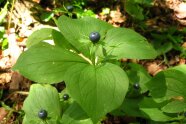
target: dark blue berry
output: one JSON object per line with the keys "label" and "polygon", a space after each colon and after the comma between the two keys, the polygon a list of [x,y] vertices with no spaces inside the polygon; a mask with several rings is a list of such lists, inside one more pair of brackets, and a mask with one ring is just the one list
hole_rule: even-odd
{"label": "dark blue berry", "polygon": [[73,6],[72,5],[68,5],[67,7],[66,5],[66,9],[70,12],[74,11],[73,10]]}
{"label": "dark blue berry", "polygon": [[89,36],[89,38],[93,43],[97,43],[100,39],[100,34],[97,32],[91,32]]}
{"label": "dark blue berry", "polygon": [[69,95],[68,94],[64,94],[63,97],[64,100],[68,100],[69,99]]}
{"label": "dark blue berry", "polygon": [[43,109],[41,109],[38,113],[38,117],[42,119],[48,118],[47,117],[47,111]]}
{"label": "dark blue berry", "polygon": [[139,83],[134,83],[133,86],[135,89],[139,89],[140,87]]}

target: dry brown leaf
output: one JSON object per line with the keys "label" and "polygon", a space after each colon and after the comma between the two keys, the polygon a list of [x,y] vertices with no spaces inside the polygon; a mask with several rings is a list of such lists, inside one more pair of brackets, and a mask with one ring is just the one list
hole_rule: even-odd
{"label": "dry brown leaf", "polygon": [[153,62],[154,63],[150,63],[147,65],[147,69],[148,73],[154,76],[155,75],[159,72],[163,70],[157,63]]}
{"label": "dry brown leaf", "polygon": [[20,85],[24,78],[25,77],[21,76],[18,72],[13,72],[11,79],[10,86],[10,88],[8,89],[13,90],[18,90]]}
{"label": "dry brown leaf", "polygon": [[179,61],[179,65],[181,65],[186,64],[186,59],[181,58]]}
{"label": "dry brown leaf", "polygon": [[2,107],[0,107],[0,122],[2,122],[4,118],[5,118],[8,113],[9,112]]}
{"label": "dry brown leaf", "polygon": [[180,0],[165,0],[165,3],[169,8],[174,9],[175,9],[175,7],[179,5],[181,2]]}
{"label": "dry brown leaf", "polygon": [[12,66],[10,62],[10,57],[8,56],[6,57],[2,57],[4,58],[0,59],[0,71],[5,71],[11,68]]}
{"label": "dry brown leaf", "polygon": [[41,0],[32,0],[33,2],[40,3]]}
{"label": "dry brown leaf", "polygon": [[120,12],[119,6],[118,5],[117,10],[114,10],[110,11],[110,15],[109,15],[111,19],[107,22],[109,23],[116,27],[120,27],[120,23],[121,24],[126,21],[126,19],[124,15]]}
{"label": "dry brown leaf", "polygon": [[5,85],[5,84],[10,82],[12,74],[10,73],[1,73],[0,76],[0,85]]}

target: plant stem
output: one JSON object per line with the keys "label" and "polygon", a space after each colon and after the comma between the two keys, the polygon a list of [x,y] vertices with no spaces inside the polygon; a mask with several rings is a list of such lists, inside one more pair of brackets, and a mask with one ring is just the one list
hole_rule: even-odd
{"label": "plant stem", "polygon": [[93,64],[93,62],[82,54],[79,54],[79,56],[80,56],[91,64]]}

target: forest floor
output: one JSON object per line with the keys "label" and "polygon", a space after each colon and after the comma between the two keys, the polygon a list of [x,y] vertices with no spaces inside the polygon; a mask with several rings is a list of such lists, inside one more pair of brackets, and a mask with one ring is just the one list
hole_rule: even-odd
{"label": "forest floor", "polygon": [[[45,27],[53,27],[53,21],[46,22],[38,21],[38,17],[41,11],[50,11],[55,5],[55,3],[51,3],[45,4],[38,0],[24,0],[26,1],[17,0],[14,4],[11,12],[11,7],[6,17],[8,21],[2,25],[6,27],[6,31],[5,35],[9,42],[9,47],[4,50],[0,50],[0,99],[1,103],[0,108],[0,124],[15,124],[21,123],[22,119],[22,114],[21,109],[23,105],[24,100],[28,94],[29,88],[33,82],[20,75],[20,74],[11,70],[12,66],[16,63],[16,61],[19,56],[26,48],[26,41],[28,36],[34,31],[40,28]],[[149,35],[152,31],[161,34],[165,34],[161,36],[163,37],[167,34],[167,30],[172,27],[176,30],[172,35],[175,40],[182,40],[175,44],[181,47],[186,48],[186,35],[184,34],[176,34],[179,32],[185,30],[186,33],[186,3],[179,0],[165,0],[164,2],[160,0],[154,0],[154,5],[151,7],[143,9],[149,12],[148,16],[144,20],[139,22],[131,18],[129,14],[126,13],[123,2],[116,2],[113,4],[102,6],[89,5],[88,7],[95,10],[96,17],[102,20],[106,21],[116,27],[125,27],[132,28],[147,38],[150,41],[159,39],[154,39]],[[142,65],[146,68],[150,75],[154,76],[159,72],[170,67],[186,63],[186,54],[181,51],[175,49],[171,49],[164,54],[160,56],[154,60],[133,60],[123,59],[122,62],[129,62],[138,63]],[[116,117],[108,116],[107,120],[102,123],[107,124],[120,124],[125,123],[128,118]],[[106,8],[110,8],[109,13],[103,14],[102,7]],[[141,28],[144,23],[147,27],[145,29]],[[35,6],[35,10],[33,9]]]}

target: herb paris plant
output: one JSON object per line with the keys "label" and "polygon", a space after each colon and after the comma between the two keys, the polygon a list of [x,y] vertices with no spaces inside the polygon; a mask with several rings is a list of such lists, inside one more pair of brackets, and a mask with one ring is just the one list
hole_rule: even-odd
{"label": "herb paris plant", "polygon": [[[42,34],[42,38],[38,38],[43,30],[38,31],[35,34],[31,35],[28,43],[29,49],[21,55],[13,69],[19,72],[26,77],[38,83],[46,83],[50,84],[65,81],[66,83],[66,87],[70,95],[94,123],[96,123],[104,116],[121,105],[128,90],[129,80],[124,70],[117,65],[115,65],[109,61],[114,59],[117,60],[122,58],[151,59],[156,57],[156,52],[143,36],[130,29],[122,28],[116,28],[107,23],[91,17],[87,17],[80,19],[71,19],[63,16],[58,19],[57,25],[60,31],[49,29],[51,38],[53,38],[55,45],[51,45],[40,41],[50,38]],[[99,41],[95,45],[89,38],[90,34],[95,31],[99,33]],[[28,119],[28,109],[30,108],[25,107],[26,118]],[[24,102],[24,106],[28,106],[28,99]],[[48,109],[47,113],[51,113]]]}

